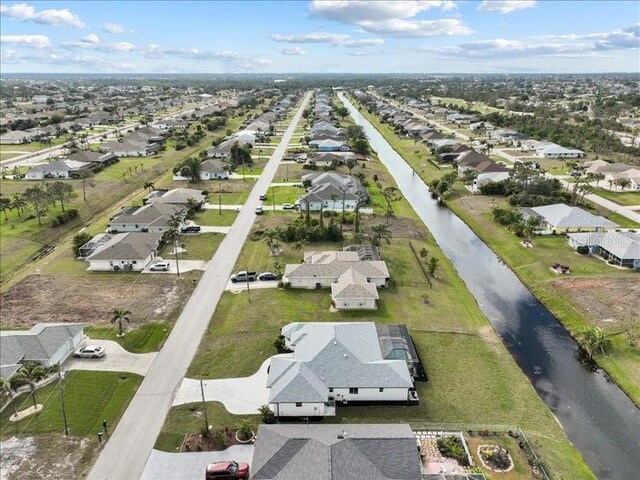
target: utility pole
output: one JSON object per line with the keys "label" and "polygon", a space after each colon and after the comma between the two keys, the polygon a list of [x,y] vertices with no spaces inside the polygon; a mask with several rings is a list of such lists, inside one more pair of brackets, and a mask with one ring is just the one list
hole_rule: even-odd
{"label": "utility pole", "polygon": [[220,181],[219,186],[219,214],[222,215],[221,203],[222,197],[222,184]]}
{"label": "utility pole", "polygon": [[275,187],[272,186],[271,189],[272,199],[273,209],[274,213],[276,209],[275,196]]}
{"label": "utility pole", "polygon": [[68,431],[68,425],[65,406],[64,399],[63,377],[62,372],[60,368],[60,364],[58,364],[58,371],[59,381],[58,383],[60,392],[61,404],[62,413],[64,425],[65,432],[65,436],[68,436],[69,432]]}
{"label": "utility pole", "polygon": [[207,410],[204,391],[203,381],[201,379],[200,382],[201,392],[202,398],[202,402],[204,415],[205,423],[205,431],[209,433],[209,426]]}

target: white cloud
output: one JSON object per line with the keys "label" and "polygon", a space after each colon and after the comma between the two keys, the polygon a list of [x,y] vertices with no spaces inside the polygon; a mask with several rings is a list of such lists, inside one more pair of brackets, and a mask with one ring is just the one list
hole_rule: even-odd
{"label": "white cloud", "polygon": [[456,46],[442,47],[418,47],[418,50],[437,54],[443,57],[461,57],[471,59],[498,59],[532,57],[603,56],[603,51],[640,49],[640,25],[636,24],[627,28],[605,32],[585,34],[572,34],[522,39],[496,39],[464,43]]}
{"label": "white cloud", "polygon": [[477,9],[478,11],[489,12],[498,12],[502,14],[507,14],[515,11],[534,7],[536,4],[536,0],[483,0]]}
{"label": "white cloud", "polygon": [[120,24],[112,22],[106,22],[102,24],[102,29],[106,32],[112,34],[116,34],[133,33],[133,31],[128,29],[124,26]]}
{"label": "white cloud", "polygon": [[100,43],[100,37],[93,33],[90,34],[82,38],[82,42],[96,44]]}
{"label": "white cloud", "polygon": [[290,35],[286,34],[274,34],[270,37],[275,41],[284,43],[299,44],[328,44],[339,47],[363,47],[383,44],[385,40],[372,38],[366,39],[353,39],[350,35],[325,32],[310,32],[312,33]]}
{"label": "white cloud", "polygon": [[457,18],[430,20],[418,20],[413,18],[421,12],[433,9],[447,11],[457,8],[454,2],[447,0],[383,1],[363,1],[359,0],[349,1],[314,0],[309,7],[312,14],[324,18],[342,23],[360,26],[363,30],[373,33],[401,37],[423,37],[467,35],[475,32],[462,21]]}
{"label": "white cloud", "polygon": [[402,19],[394,19],[381,22],[364,22],[360,25],[367,31],[380,34],[401,37],[426,37],[467,35],[474,33],[474,31],[458,19],[421,20],[415,21],[410,21]]}
{"label": "white cloud", "polygon": [[297,46],[294,46],[290,47],[282,47],[277,49],[281,54],[289,56],[295,56],[304,55],[307,53],[301,47]]}
{"label": "white cloud", "polygon": [[373,22],[401,18],[411,18],[423,11],[434,9],[445,11],[455,9],[456,5],[453,1],[441,0],[423,0],[405,1],[401,0],[385,1],[380,0],[376,1],[356,0],[339,1],[329,0],[313,0],[309,6],[310,12],[317,16],[343,23],[356,24],[365,21]]}
{"label": "white cloud", "polygon": [[33,6],[25,3],[20,3],[9,6],[5,5],[0,5],[0,12],[3,16],[24,22],[32,22],[49,25],[63,25],[72,26],[78,28],[84,28],[86,25],[82,22],[78,16],[67,9],[48,9],[37,12]]}
{"label": "white cloud", "polygon": [[51,41],[47,36],[43,35],[2,35],[0,38],[0,43],[13,44],[31,48],[40,49],[45,49],[51,47]]}

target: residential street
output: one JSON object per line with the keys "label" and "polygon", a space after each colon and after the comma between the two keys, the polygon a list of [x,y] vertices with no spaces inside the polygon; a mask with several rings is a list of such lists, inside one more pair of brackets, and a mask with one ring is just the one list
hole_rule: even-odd
{"label": "residential street", "polygon": [[[142,476],[145,466],[177,390],[193,358],[234,267],[241,250],[255,219],[255,208],[260,204],[259,197],[270,185],[292,135],[311,96],[309,91],[289,126],[235,221],[214,255],[196,288],[177,321],[170,335],[108,442],[89,475],[89,479],[112,479],[117,480],[138,479]],[[156,478],[167,478],[166,470]]]}

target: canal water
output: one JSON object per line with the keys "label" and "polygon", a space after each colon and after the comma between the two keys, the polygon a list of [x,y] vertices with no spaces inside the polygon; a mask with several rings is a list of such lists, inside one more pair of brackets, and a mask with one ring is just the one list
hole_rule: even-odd
{"label": "canal water", "polygon": [[428,187],[369,121],[364,118],[341,92],[340,97],[357,124],[363,127],[371,145],[395,179],[400,190],[426,225],[445,254],[449,258],[519,366],[528,377],[539,395],[553,412],[598,479],[640,480],[640,412],[618,386],[608,380],[602,371],[590,372],[578,360],[576,343],[554,316],[530,292],[517,277],[475,233],[449,209],[440,207],[431,197]]}

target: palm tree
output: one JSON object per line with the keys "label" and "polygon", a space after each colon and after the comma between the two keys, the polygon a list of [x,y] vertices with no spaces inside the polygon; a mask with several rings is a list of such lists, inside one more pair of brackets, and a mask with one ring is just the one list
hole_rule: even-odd
{"label": "palm tree", "polygon": [[130,311],[122,308],[118,308],[113,310],[111,321],[112,324],[117,324],[118,328],[118,337],[123,337],[125,333],[124,332],[124,323],[130,324],[130,320],[128,316],[132,313]]}
{"label": "palm tree", "polygon": [[292,244],[292,250],[299,253],[303,252],[308,242],[304,239],[300,239],[302,240],[297,241]]}
{"label": "palm tree", "polygon": [[379,247],[382,240],[386,240],[389,245],[391,237],[392,239],[392,234],[387,224],[381,224],[370,226],[370,239],[373,246],[377,246]]}
{"label": "palm tree", "polygon": [[280,250],[280,245],[279,241],[281,237],[281,232],[277,229],[271,229],[264,231],[263,238],[266,244],[269,249],[272,256],[276,256]]}
{"label": "palm tree", "polygon": [[610,345],[611,341],[610,336],[600,327],[587,326],[577,332],[577,339],[581,347],[591,360],[595,354],[599,352],[605,355],[605,349]]}
{"label": "palm tree", "polygon": [[36,387],[36,382],[41,379],[46,375],[46,371],[44,367],[38,364],[33,363],[29,363],[24,365],[11,377],[10,381],[13,386],[29,385],[31,391],[30,395],[31,395],[34,407],[37,409]]}
{"label": "palm tree", "polygon": [[16,417],[18,413],[17,406],[15,402],[13,402],[14,397],[13,393],[14,393],[13,387],[10,380],[0,377],[0,397],[4,398],[8,398],[10,403],[13,403],[14,411]]}
{"label": "palm tree", "polygon": [[16,210],[19,218],[21,214],[28,205],[28,203],[25,199],[22,193],[15,193],[13,197],[12,205]]}
{"label": "palm tree", "polygon": [[387,205],[386,218],[387,216],[387,224],[389,223],[389,219],[394,213],[392,203],[393,201],[397,200],[397,195],[398,188],[390,186],[385,188],[382,192],[383,197]]}
{"label": "palm tree", "polygon": [[149,191],[153,191],[155,188],[155,186],[153,182],[146,182],[145,184],[144,182],[143,188],[149,190]]}

